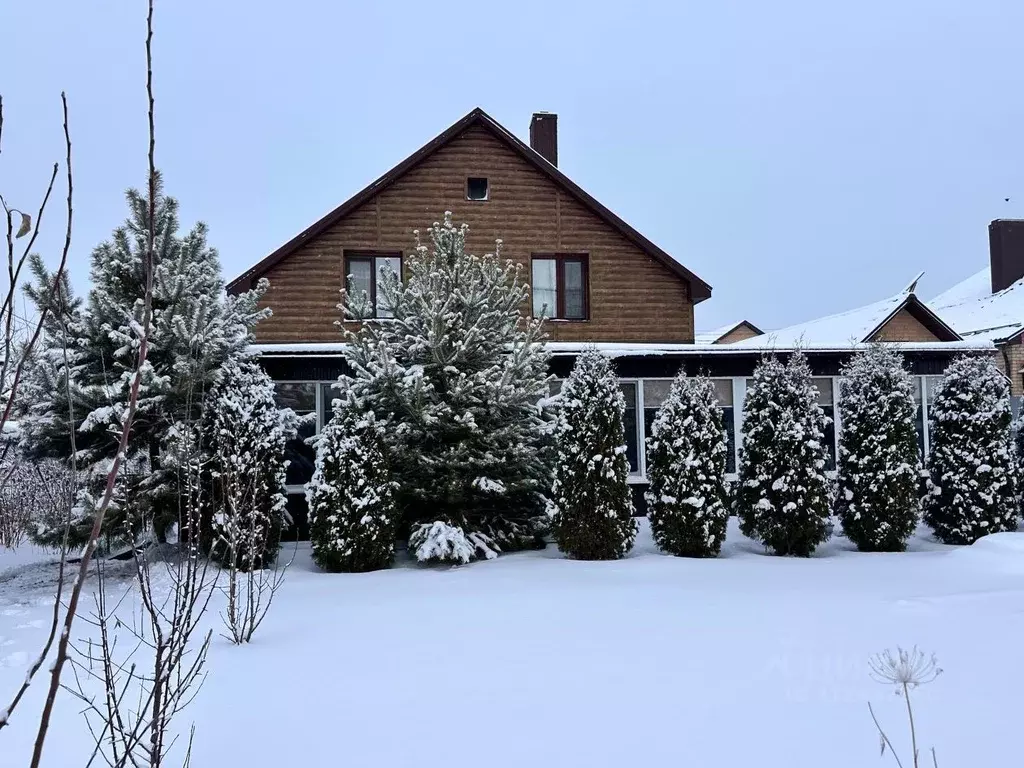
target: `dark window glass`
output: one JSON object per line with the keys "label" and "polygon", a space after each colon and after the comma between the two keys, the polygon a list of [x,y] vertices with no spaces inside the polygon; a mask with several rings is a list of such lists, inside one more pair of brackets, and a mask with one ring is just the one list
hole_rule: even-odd
{"label": "dark window glass", "polygon": [[292,382],[275,382],[275,399],[279,408],[290,408],[299,415],[316,410],[316,391],[315,384],[307,382],[296,383]]}
{"label": "dark window glass", "polygon": [[568,319],[579,320],[585,319],[585,292],[583,263],[577,260],[573,261],[566,260],[563,267],[564,281],[564,317]]}
{"label": "dark window glass", "polygon": [[736,441],[734,417],[734,410],[732,406],[721,407],[724,428],[725,428],[727,440],[727,454],[726,473],[732,473],[736,472]]}
{"label": "dark window glass", "polygon": [[488,180],[484,177],[469,177],[467,181],[467,199],[474,200],[480,201],[488,199]]}
{"label": "dark window glass", "polygon": [[339,397],[339,393],[332,383],[320,383],[321,393],[321,409],[320,422],[321,426],[326,425],[331,419],[333,415],[333,401]]}
{"label": "dark window glass", "polygon": [[825,469],[830,471],[836,469],[836,463],[835,448],[836,442],[835,419],[835,410],[833,405],[823,405],[822,409],[829,422],[824,431],[825,446],[827,453]]}
{"label": "dark window glass", "polygon": [[635,383],[629,382],[619,384],[624,395],[626,404],[623,420],[626,444],[626,453],[629,464],[630,474],[636,474],[640,471],[638,462],[639,452],[637,406],[637,388]]}
{"label": "dark window glass", "polygon": [[923,405],[919,402],[916,409],[916,414],[915,425],[917,433],[919,452],[922,457],[926,458],[925,451],[924,434],[924,412]]}
{"label": "dark window glass", "polygon": [[286,469],[286,485],[301,485],[309,481],[312,477],[315,460],[315,449],[305,441],[316,434],[317,427],[315,413],[306,415],[298,426],[297,437],[287,442],[285,450],[285,458],[289,463]]}

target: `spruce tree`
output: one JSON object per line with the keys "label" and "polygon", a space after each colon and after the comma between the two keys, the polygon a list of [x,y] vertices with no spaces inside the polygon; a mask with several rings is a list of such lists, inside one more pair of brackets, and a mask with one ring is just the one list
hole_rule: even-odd
{"label": "spruce tree", "polygon": [[756,368],[744,402],[743,441],[735,506],[744,535],[758,540],[777,555],[808,556],[831,535],[829,482],[825,472],[827,454],[823,439],[827,419],[818,403],[806,357],[797,350],[784,365],[773,355],[763,359]]}
{"label": "spruce tree", "polygon": [[[522,317],[530,295],[519,268],[501,257],[499,240],[496,253],[479,257],[465,253],[466,226],[456,227],[448,214],[430,229],[431,248],[420,242],[405,265],[407,279],[404,283],[391,270],[382,270],[377,280],[377,297],[391,314],[386,321],[366,320],[356,332],[349,332],[346,359],[352,373],[344,382],[386,428],[388,462],[396,484],[395,498],[405,530],[415,531],[438,522],[461,532],[475,547],[474,557],[492,557],[496,552],[537,545],[536,522],[544,513],[550,481],[550,412],[536,404],[547,387],[547,354],[542,342],[542,323]],[[366,300],[350,289],[342,307],[351,318],[366,319],[370,309]]]}
{"label": "spruce tree", "polygon": [[910,536],[916,528],[920,515],[919,487],[921,466],[916,427],[916,408],[913,381],[904,367],[900,353],[877,344],[856,355],[843,369],[839,409],[842,424],[838,466],[838,491],[835,506],[846,536],[862,551],[903,551]]}
{"label": "spruce tree", "polygon": [[[254,325],[267,313],[256,305],[267,283],[241,296],[225,299],[217,251],[207,245],[205,224],[200,223],[184,236],[178,236],[178,203],[164,194],[158,181],[155,201],[152,312],[148,356],[141,381],[137,410],[126,458],[130,471],[123,482],[136,486],[124,492],[133,502],[105,519],[105,534],[129,539],[146,526],[153,526],[159,539],[177,518],[175,475],[160,461],[172,431],[199,419],[206,393],[226,359],[243,354]],[[28,455],[69,460],[70,434],[74,431],[78,464],[87,485],[100,482],[116,450],[120,424],[127,406],[138,358],[139,332],[144,314],[149,216],[149,198],[135,190],[128,190],[129,219],[92,252],[91,286],[85,306],[70,305],[65,331],[48,333],[33,359],[31,377],[39,381],[33,402],[25,398],[23,444]],[[39,308],[49,293],[40,289],[45,275],[38,275],[37,287],[28,292]],[[62,386],[45,387],[49,378]],[[68,384],[73,395],[68,407]]]}
{"label": "spruce tree", "polygon": [[557,454],[553,492],[554,512],[552,518],[552,531],[559,549],[570,558],[588,560],[620,559],[632,549],[637,530],[628,478],[629,471],[623,422],[625,401],[616,377],[605,356],[589,349],[579,356],[561,391],[556,438]]}
{"label": "spruce tree", "polygon": [[718,555],[725,538],[729,514],[724,487],[727,455],[727,438],[712,382],[705,377],[689,378],[682,369],[673,382],[668,397],[658,411],[647,439],[647,474],[650,484],[646,494],[647,514],[654,540],[662,550],[678,556],[711,557]]}
{"label": "spruce tree", "polygon": [[227,360],[206,396],[203,420],[198,423],[199,437],[193,444],[193,457],[200,460],[203,491],[203,538],[211,558],[220,564],[246,571],[268,567],[276,560],[285,519],[285,445],[295,435],[295,415],[289,410],[280,410],[275,401],[273,381],[254,359],[242,357]]}
{"label": "spruce tree", "polygon": [[924,519],[942,542],[949,544],[969,544],[988,534],[1016,529],[1018,517],[1016,478],[1011,445],[1011,417],[1008,382],[991,359],[979,356],[961,356],[951,363],[930,405],[930,451],[928,466],[932,488],[925,500]]}
{"label": "spruce tree", "polygon": [[395,529],[397,518],[383,432],[372,411],[367,410],[348,392],[335,406],[334,414],[318,438],[315,471],[307,487],[312,558],[322,569],[334,572],[365,572],[389,567],[394,557]]}

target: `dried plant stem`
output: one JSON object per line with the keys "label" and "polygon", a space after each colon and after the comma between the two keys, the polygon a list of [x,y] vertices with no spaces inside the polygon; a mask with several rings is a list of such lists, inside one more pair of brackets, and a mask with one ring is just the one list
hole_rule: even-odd
{"label": "dried plant stem", "polygon": [[49,727],[64,665],[68,658],[71,633],[89,566],[98,543],[104,519],[111,503],[118,476],[127,451],[128,443],[138,404],[142,375],[148,354],[152,315],[153,283],[156,170],[154,157],[155,137],[153,113],[152,64],[153,0],[149,0],[146,47],[147,79],[147,92],[149,104],[149,225],[145,262],[146,285],[144,300],[144,311],[139,340],[138,362],[133,376],[127,410],[124,417],[116,455],[107,475],[105,487],[70,596],[63,628],[58,644],[56,657],[50,674],[51,678],[46,700],[41,715],[30,768],[38,768]]}

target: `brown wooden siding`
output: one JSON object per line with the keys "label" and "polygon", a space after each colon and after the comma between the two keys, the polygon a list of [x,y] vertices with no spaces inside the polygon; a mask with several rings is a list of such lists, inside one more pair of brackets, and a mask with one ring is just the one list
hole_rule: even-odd
{"label": "brown wooden siding", "polygon": [[[388,249],[409,253],[414,247],[413,229],[424,232],[449,209],[457,223],[470,224],[467,248],[475,253],[493,252],[495,239],[503,239],[503,255],[523,265],[528,280],[532,252],[579,252],[589,254],[590,319],[585,322],[549,322],[549,338],[560,341],[693,342],[693,309],[688,283],[654,260],[498,140],[488,130],[477,126],[467,130],[318,237],[274,266],[266,274],[271,286],[263,301],[274,313],[257,327],[258,342],[325,342],[341,340],[338,321],[344,249]],[[466,178],[481,175],[489,179],[489,201],[466,201]]]}
{"label": "brown wooden siding", "polygon": [[1009,378],[1012,396],[1024,396],[1024,347],[1019,339],[999,346],[995,359],[999,367]]}
{"label": "brown wooden siding", "polygon": [[881,328],[873,336],[871,341],[905,342],[931,342],[939,340],[937,336],[925,326],[907,310],[903,309],[895,315]]}
{"label": "brown wooden siding", "polygon": [[760,334],[746,323],[742,323],[735,328],[716,340],[715,344],[729,344],[758,336]]}

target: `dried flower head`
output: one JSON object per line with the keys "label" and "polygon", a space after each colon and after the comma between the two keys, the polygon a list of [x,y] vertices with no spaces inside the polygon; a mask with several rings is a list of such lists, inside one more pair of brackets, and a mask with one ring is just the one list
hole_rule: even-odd
{"label": "dried flower head", "polygon": [[869,663],[872,678],[878,682],[896,686],[896,693],[899,694],[904,691],[933,681],[943,671],[938,665],[934,654],[927,655],[915,646],[909,650],[898,647],[895,654],[889,649],[872,657]]}

